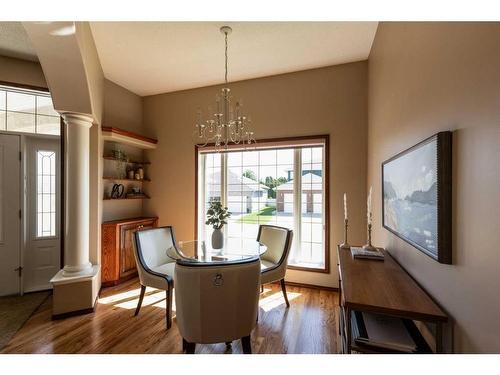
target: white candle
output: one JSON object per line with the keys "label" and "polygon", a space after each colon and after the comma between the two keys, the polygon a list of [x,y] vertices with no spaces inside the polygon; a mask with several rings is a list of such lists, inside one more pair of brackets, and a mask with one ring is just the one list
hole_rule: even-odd
{"label": "white candle", "polygon": [[372,224],[372,188],[370,185],[369,196],[368,194],[367,205],[367,216],[368,224]]}
{"label": "white candle", "polygon": [[344,218],[347,222],[348,219],[347,210],[347,196],[345,192],[344,195]]}

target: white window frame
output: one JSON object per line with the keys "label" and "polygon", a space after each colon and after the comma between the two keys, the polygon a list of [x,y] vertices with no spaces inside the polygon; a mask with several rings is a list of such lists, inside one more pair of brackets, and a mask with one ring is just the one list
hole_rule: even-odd
{"label": "white window frame", "polygon": [[[323,171],[322,204],[322,214],[324,257],[324,264],[320,267],[315,268],[289,264],[288,268],[302,271],[330,273],[329,226],[329,206],[328,202],[329,176],[328,168],[329,164],[328,158],[329,136],[310,137],[278,141],[259,141],[255,150],[293,148],[294,152],[293,175],[294,173],[293,186],[294,200],[293,204],[294,226],[294,235],[293,246],[289,259],[293,261],[293,255],[297,253],[300,249],[301,243],[302,213],[302,155],[301,151],[303,148],[323,146],[323,157],[322,161]],[[197,160],[197,166],[196,177],[197,181],[195,190],[197,206],[196,219],[196,230],[197,238],[202,239],[206,239],[205,214],[206,209],[205,204],[205,159],[204,155],[215,152],[214,148],[206,147],[202,149],[197,148],[196,156]],[[227,152],[220,153],[221,161],[220,165],[221,171],[221,200],[224,206],[227,206],[227,188],[226,184],[228,167],[227,164]],[[229,148],[228,152],[233,151],[245,151],[242,147],[235,146]],[[224,237],[227,238],[227,226],[224,226]]]}

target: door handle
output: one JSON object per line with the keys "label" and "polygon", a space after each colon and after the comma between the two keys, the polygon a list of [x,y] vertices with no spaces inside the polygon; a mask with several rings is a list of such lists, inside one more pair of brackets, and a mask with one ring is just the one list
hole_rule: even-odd
{"label": "door handle", "polygon": [[21,277],[22,275],[22,273],[23,267],[20,266],[17,268],[13,270],[18,272],[18,276]]}

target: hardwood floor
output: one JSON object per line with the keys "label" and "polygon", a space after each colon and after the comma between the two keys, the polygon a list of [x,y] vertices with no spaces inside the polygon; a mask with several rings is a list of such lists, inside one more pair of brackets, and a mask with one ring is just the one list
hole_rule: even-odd
{"label": "hardwood floor", "polygon": [[[146,294],[139,316],[133,317],[138,298],[140,288],[137,278],[117,286],[103,289],[95,313],[58,320],[51,320],[51,296],[46,300],[3,350],[4,353],[182,353],[182,341],[175,322],[175,318],[171,329],[167,331],[165,325],[165,292],[147,288]],[[261,295],[258,324],[252,333],[252,353],[337,353],[338,342],[337,325],[337,293],[329,291],[289,286],[287,289],[291,307],[287,310],[279,285],[265,285],[265,291]],[[225,343],[210,345],[197,345],[195,353],[228,353]],[[242,353],[240,340],[233,342],[232,353]]]}

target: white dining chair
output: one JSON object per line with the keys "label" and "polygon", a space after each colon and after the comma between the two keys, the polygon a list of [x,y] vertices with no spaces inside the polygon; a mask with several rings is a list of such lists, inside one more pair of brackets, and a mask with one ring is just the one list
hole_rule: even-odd
{"label": "white dining chair", "polygon": [[178,328],[183,340],[183,350],[187,353],[194,353],[196,344],[209,344],[225,342],[227,346],[234,340],[241,339],[244,354],[251,354],[251,332],[255,326],[258,312],[258,308],[260,277],[260,262],[258,256],[245,260],[215,263],[206,263],[194,262],[182,259],[178,260],[174,271],[176,306],[176,320]]}
{"label": "white dining chair", "polygon": [[175,236],[173,227],[169,226],[139,231],[135,232],[135,249],[134,253],[136,261],[141,287],[140,295],[137,307],[135,311],[135,317],[139,313],[147,286],[166,291],[166,325],[168,330],[172,324],[172,304],[174,283],[173,278],[176,258],[175,251],[171,250],[176,248]]}
{"label": "white dining chair", "polygon": [[288,258],[293,238],[293,231],[287,228],[271,225],[260,225],[258,234],[257,241],[267,246],[267,251],[261,255],[261,285],[279,281],[281,286],[282,291],[287,307],[290,306],[286,291],[285,278],[287,268]]}

